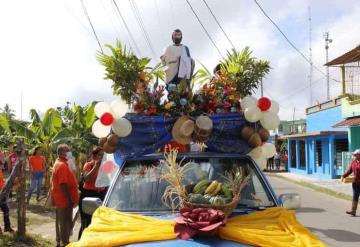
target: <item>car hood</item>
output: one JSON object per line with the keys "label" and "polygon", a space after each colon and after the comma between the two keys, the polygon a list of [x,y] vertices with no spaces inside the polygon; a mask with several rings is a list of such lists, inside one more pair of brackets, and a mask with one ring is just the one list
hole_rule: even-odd
{"label": "car hood", "polygon": [[176,239],[172,240],[158,241],[141,243],[126,245],[124,246],[133,247],[173,247],[177,246],[186,247],[238,247],[243,247],[250,246],[245,244],[237,243],[232,241],[224,240],[218,237],[213,236],[215,237],[210,236],[212,237],[197,237],[193,239],[185,240]]}
{"label": "car hood", "polygon": [[[177,239],[160,241],[147,242],[131,244],[124,246],[131,247],[172,247],[176,246],[187,247],[244,247],[251,246],[249,245],[243,244],[223,239],[219,237],[215,236],[196,236],[196,237],[186,240]],[[147,214],[145,215],[150,216],[162,219],[174,219],[176,215],[172,214],[159,215],[153,214]],[[247,214],[255,211],[250,209],[245,209],[241,212],[236,213],[239,214]]]}

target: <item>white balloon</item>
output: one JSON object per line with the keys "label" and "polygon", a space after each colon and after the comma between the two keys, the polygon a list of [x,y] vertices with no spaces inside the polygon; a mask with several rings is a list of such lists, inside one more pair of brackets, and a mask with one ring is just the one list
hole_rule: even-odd
{"label": "white balloon", "polygon": [[255,97],[251,96],[247,96],[243,98],[240,102],[241,108],[244,110],[249,107],[256,106],[257,104],[257,99]]}
{"label": "white balloon", "polygon": [[249,107],[245,109],[244,114],[246,120],[250,122],[256,122],[261,119],[262,114],[261,110],[255,105],[256,106]]}
{"label": "white balloon", "polygon": [[270,158],[274,156],[276,152],[276,149],[274,144],[270,143],[266,143],[262,146],[263,150],[263,157],[268,158]]}
{"label": "white balloon", "polygon": [[128,105],[124,100],[120,99],[115,99],[117,100],[112,101],[110,105],[111,114],[112,112],[113,114],[115,119],[118,118],[122,117],[127,113],[128,109]]}
{"label": "white balloon", "polygon": [[120,137],[124,137],[128,136],[131,132],[132,131],[132,127],[131,123],[128,119],[124,118],[120,118],[116,120],[115,120],[113,124],[112,125],[112,129],[116,135],[117,135]]}
{"label": "white balloon", "polygon": [[104,102],[99,102],[95,105],[94,112],[95,110],[95,115],[99,118],[106,112],[110,112],[110,105],[108,103]]}
{"label": "white balloon", "polygon": [[271,101],[271,105],[269,109],[267,110],[271,112],[272,112],[276,114],[279,112],[279,105],[276,101],[272,100]]}
{"label": "white balloon", "polygon": [[254,148],[247,154],[251,157],[255,159],[258,158],[260,158],[262,155],[262,148],[261,146],[259,147]]}
{"label": "white balloon", "polygon": [[266,158],[262,156],[263,157],[257,158],[254,159],[254,160],[258,165],[261,170],[264,170],[265,169],[267,164],[267,160]]}
{"label": "white balloon", "polygon": [[260,120],[261,125],[266,129],[269,130],[274,130],[278,127],[280,123],[280,119],[279,119],[278,115],[272,112],[266,111],[267,112],[263,112],[262,118]]}
{"label": "white balloon", "polygon": [[92,126],[92,133],[98,138],[106,137],[110,132],[111,128],[111,126],[106,126],[101,123],[100,120],[96,120]]}

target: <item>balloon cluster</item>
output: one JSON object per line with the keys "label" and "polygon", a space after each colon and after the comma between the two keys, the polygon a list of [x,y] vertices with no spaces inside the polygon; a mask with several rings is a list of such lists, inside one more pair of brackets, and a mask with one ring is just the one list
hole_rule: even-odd
{"label": "balloon cluster", "polygon": [[279,106],[277,102],[269,99],[265,97],[261,97],[258,101],[254,96],[246,96],[240,102],[241,108],[243,109],[245,118],[248,121],[254,123],[259,121],[264,128],[268,130],[274,130],[279,126],[280,120],[278,114],[279,110]]}
{"label": "balloon cluster", "polygon": [[[114,152],[119,139],[119,137],[125,137],[129,135],[132,131],[132,127],[131,122],[127,119],[123,117],[127,110],[127,105],[123,100],[118,99],[109,104],[105,102],[100,102],[96,104],[94,110],[96,115],[99,119],[95,121],[92,127],[92,132],[96,137],[100,138],[99,143],[104,149],[105,152],[110,153]],[[115,133],[108,136],[112,130],[113,133]]]}
{"label": "balloon cluster", "polygon": [[261,126],[256,129],[249,126],[245,126],[242,130],[241,135],[246,141],[247,139],[249,145],[254,148],[252,150],[249,154],[262,168],[266,167],[267,160],[275,155],[276,151],[275,145],[271,143],[266,143],[269,137],[269,130],[274,130],[279,126],[280,120],[278,114],[279,110],[279,106],[277,102],[269,99],[265,97],[261,97],[258,101],[254,96],[245,96],[240,102],[241,107],[243,110],[245,119],[250,122],[253,123],[260,121]]}

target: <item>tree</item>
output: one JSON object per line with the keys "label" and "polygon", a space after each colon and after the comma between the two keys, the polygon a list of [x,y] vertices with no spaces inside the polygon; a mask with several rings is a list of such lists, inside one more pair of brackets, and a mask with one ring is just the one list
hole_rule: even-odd
{"label": "tree", "polygon": [[62,130],[63,126],[62,120],[58,111],[53,108],[49,108],[45,113],[43,118],[41,119],[38,113],[35,109],[31,109],[30,112],[31,119],[30,130],[35,134],[32,140],[32,144],[35,146],[39,146],[43,151],[44,155],[46,159],[46,166],[45,183],[45,187],[48,187],[50,183],[49,169],[54,162],[55,156],[56,145],[64,136],[58,133]]}
{"label": "tree", "polygon": [[2,108],[0,108],[1,113],[9,120],[14,119],[15,115],[15,111],[10,108],[9,104],[4,104],[6,105]]}
{"label": "tree", "polygon": [[61,115],[64,125],[64,127],[59,133],[62,137],[61,141],[67,143],[72,149],[73,155],[75,159],[75,163],[78,177],[79,177],[81,169],[81,164],[86,160],[89,153],[93,146],[97,145],[98,140],[92,133],[91,129],[92,125],[95,120],[95,115],[94,108],[97,102],[95,101],[84,107],[75,104],[71,107],[69,103],[63,108],[58,108],[59,114]]}

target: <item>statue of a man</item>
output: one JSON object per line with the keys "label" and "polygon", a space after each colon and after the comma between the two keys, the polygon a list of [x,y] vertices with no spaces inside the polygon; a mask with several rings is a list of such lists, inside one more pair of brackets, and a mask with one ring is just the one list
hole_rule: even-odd
{"label": "statue of a man", "polygon": [[165,80],[166,84],[177,84],[183,79],[190,80],[192,76],[195,64],[194,60],[191,58],[189,48],[186,46],[181,44],[182,38],[182,34],[181,30],[177,29],[172,32],[172,38],[173,44],[167,47],[164,53],[160,58],[163,64],[167,67],[165,71],[166,73],[166,78]]}

